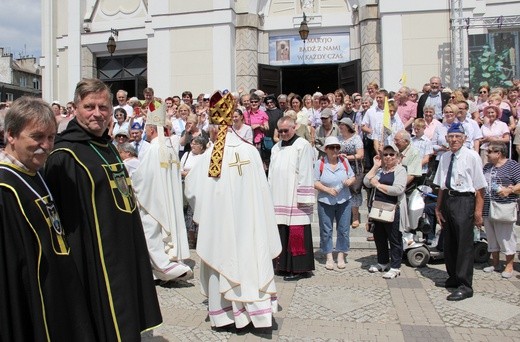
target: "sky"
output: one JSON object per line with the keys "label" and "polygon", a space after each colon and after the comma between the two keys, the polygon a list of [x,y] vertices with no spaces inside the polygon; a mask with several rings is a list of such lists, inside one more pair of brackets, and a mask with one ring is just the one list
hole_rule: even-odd
{"label": "sky", "polygon": [[41,0],[1,0],[2,8],[0,11],[0,47],[4,47],[4,52],[11,52],[14,58],[18,58],[22,55],[34,56],[38,59],[41,55]]}

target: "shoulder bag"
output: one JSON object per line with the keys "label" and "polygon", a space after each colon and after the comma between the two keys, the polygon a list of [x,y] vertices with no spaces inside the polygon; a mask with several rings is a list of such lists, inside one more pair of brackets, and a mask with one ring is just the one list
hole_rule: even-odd
{"label": "shoulder bag", "polygon": [[512,223],[517,221],[517,201],[512,202],[508,203],[500,203],[495,201],[491,198],[490,203],[489,214],[491,219],[495,221],[504,222],[508,222]]}
{"label": "shoulder bag", "polygon": [[395,213],[398,205],[377,200],[374,200],[377,189],[373,188],[371,192],[371,199],[369,202],[369,206],[370,210],[368,215],[370,220],[388,223],[393,222],[395,217]]}

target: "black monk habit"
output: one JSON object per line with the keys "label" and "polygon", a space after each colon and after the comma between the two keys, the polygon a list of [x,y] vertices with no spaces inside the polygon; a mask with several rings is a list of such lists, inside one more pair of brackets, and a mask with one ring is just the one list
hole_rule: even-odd
{"label": "black monk habit", "polygon": [[142,226],[129,176],[107,133],[100,137],[92,136],[73,119],[66,130],[57,136],[54,149],[46,162],[45,175],[50,189],[58,204],[58,210],[67,234],[73,255],[89,297],[92,308],[98,340],[118,340],[129,341],[140,340],[140,332],[156,327],[162,321],[147,248]]}
{"label": "black monk habit", "polygon": [[93,341],[95,338],[85,294],[73,259],[59,225],[54,228],[45,203],[51,204],[50,197],[40,177],[11,164],[0,162],[0,341]]}

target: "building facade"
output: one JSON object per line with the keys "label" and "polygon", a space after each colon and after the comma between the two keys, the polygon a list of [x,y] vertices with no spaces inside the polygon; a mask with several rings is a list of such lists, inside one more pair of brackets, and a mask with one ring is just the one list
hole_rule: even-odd
{"label": "building facade", "polygon": [[41,84],[42,78],[39,65],[38,65],[35,57],[22,57],[15,59],[11,53],[6,53],[3,48],[0,48],[0,102],[12,101],[24,95],[29,95],[38,97],[42,96]]}
{"label": "building facade", "polygon": [[[58,100],[63,103],[72,99],[75,85],[82,77],[98,77],[109,83],[114,91],[121,88],[128,91],[129,95],[142,97],[142,89],[147,86],[154,88],[157,96],[164,98],[190,90],[195,94],[212,92],[217,89],[233,90],[259,88],[271,93],[295,91],[301,95],[319,90],[325,93],[342,86],[350,92],[365,89],[368,82],[376,82],[385,88],[395,90],[403,83],[418,89],[434,75],[439,75],[446,86],[455,87],[461,84],[470,84],[474,73],[488,74],[479,63],[472,62],[481,60],[488,51],[497,52],[496,41],[503,40],[500,50],[509,48],[509,56],[504,52],[502,63],[509,69],[496,79],[515,77],[519,64],[518,51],[520,0],[452,0],[440,1],[418,0],[171,0],[42,0],[42,43],[43,97],[47,100]],[[308,25],[310,35],[304,42],[299,35],[299,27],[304,18]],[[112,34],[117,48],[112,55],[107,51],[107,41]]]}

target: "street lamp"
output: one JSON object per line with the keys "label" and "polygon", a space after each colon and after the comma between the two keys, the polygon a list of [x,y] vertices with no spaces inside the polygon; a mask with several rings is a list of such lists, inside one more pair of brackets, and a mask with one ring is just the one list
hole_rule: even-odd
{"label": "street lamp", "polygon": [[309,32],[308,24],[307,23],[307,19],[305,13],[303,13],[303,20],[300,25],[299,32],[300,37],[304,42],[304,44],[306,39],[307,39]]}
{"label": "street lamp", "polygon": [[117,38],[118,34],[118,30],[114,29],[111,28],[110,33],[111,31],[111,35],[108,40],[107,45],[107,49],[108,51],[111,55],[112,56],[116,49],[116,42],[114,38],[114,34]]}
{"label": "street lamp", "polygon": [[303,52],[302,56],[303,58],[302,63],[305,64],[305,44],[307,37],[308,39],[309,29],[307,23],[307,19],[305,14],[303,11],[303,20],[300,25],[299,32],[300,37],[303,41]]}

